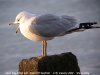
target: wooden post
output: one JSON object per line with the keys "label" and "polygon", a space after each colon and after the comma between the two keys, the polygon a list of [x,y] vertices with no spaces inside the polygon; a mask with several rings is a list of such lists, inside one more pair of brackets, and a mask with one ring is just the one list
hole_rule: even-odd
{"label": "wooden post", "polygon": [[76,56],[71,53],[72,52],[66,52],[68,53],[63,53],[58,55],[54,55],[48,56],[42,58],[38,57],[33,57],[29,59],[23,59],[19,64],[19,75],[42,75],[40,74],[47,75],[82,75],[78,73],[80,72],[80,69],[81,68],[79,68]]}

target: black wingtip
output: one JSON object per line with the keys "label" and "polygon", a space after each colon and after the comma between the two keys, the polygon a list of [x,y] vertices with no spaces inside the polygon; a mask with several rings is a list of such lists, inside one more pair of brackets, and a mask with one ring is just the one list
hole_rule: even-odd
{"label": "black wingtip", "polygon": [[88,29],[93,28],[93,25],[98,23],[96,22],[86,22],[84,23],[80,23],[79,28],[82,29],[80,28]]}

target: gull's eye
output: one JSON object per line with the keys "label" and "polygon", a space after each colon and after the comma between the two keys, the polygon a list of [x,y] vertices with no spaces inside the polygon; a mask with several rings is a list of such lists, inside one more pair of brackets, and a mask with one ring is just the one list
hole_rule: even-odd
{"label": "gull's eye", "polygon": [[20,19],[16,20],[19,21],[19,20]]}

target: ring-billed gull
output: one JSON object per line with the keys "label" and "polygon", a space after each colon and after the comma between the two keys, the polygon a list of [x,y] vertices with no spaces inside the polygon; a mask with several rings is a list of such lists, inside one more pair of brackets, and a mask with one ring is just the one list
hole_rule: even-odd
{"label": "ring-billed gull", "polygon": [[[86,27],[81,27],[85,25],[81,23],[79,28],[79,24],[77,24],[77,20],[73,17],[71,16],[63,15],[59,16],[51,14],[37,15],[35,15],[25,11],[23,11],[19,13],[16,17],[15,22],[10,23],[9,25],[18,25],[18,29],[17,27],[16,33],[20,31],[25,37],[31,40],[36,41],[42,41],[42,56],[46,56],[47,54],[46,50],[47,46],[47,42],[45,41],[53,39],[55,37],[63,36],[63,35],[78,31],[83,31]],[[90,27],[90,29],[92,24],[89,24],[91,25],[87,27],[89,27]],[[87,26],[86,24],[85,26]]]}

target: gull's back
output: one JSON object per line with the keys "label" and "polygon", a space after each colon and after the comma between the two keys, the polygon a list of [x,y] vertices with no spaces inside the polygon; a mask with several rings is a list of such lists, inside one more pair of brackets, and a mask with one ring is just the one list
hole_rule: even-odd
{"label": "gull's back", "polygon": [[34,25],[31,25],[30,27],[30,31],[35,33],[36,34],[40,36],[47,37],[53,37],[62,35],[63,33],[75,27],[77,23],[75,18],[71,16],[61,15],[63,16],[58,16],[50,14],[47,14],[39,16],[36,17]]}

